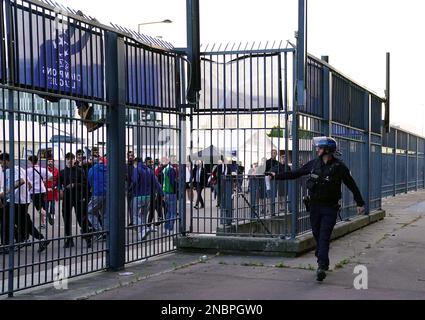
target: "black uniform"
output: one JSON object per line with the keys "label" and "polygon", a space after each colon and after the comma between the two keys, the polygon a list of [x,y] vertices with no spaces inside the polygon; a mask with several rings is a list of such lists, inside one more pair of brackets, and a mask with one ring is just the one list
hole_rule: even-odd
{"label": "black uniform", "polygon": [[331,234],[336,222],[339,209],[339,201],[341,198],[341,183],[343,182],[350,190],[353,194],[357,206],[361,207],[365,204],[358,188],[349,170],[343,162],[336,158],[332,157],[326,164],[319,158],[309,162],[299,169],[291,172],[283,172],[276,175],[275,179],[295,179],[305,175],[310,175],[307,183],[310,199],[310,218],[313,234],[317,243],[316,254],[319,267],[326,270],[329,266],[329,246]]}
{"label": "black uniform", "polygon": [[79,226],[81,227],[82,234],[87,233],[89,225],[87,217],[87,188],[86,190],[87,182],[84,170],[77,166],[74,166],[70,168],[67,167],[59,172],[58,187],[65,192],[64,193],[62,211],[65,227],[65,236],[71,236],[71,220],[72,209],[74,208]]}

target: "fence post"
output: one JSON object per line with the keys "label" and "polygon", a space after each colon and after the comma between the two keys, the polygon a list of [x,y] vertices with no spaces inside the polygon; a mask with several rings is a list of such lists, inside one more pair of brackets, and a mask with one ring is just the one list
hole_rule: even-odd
{"label": "fence post", "polygon": [[125,263],[125,190],[123,187],[125,183],[125,96],[126,92],[125,87],[125,48],[124,39],[113,32],[107,31],[105,35],[105,47],[106,57],[105,66],[106,76],[105,74],[107,100],[109,104],[108,113],[108,128],[107,135],[108,141],[107,150],[109,167],[107,204],[107,208],[110,218],[108,244],[109,249],[107,256],[108,270],[114,271],[122,269]]}
{"label": "fence post", "polygon": [[405,152],[406,156],[405,164],[406,166],[406,174],[405,189],[405,193],[408,193],[409,174],[409,148],[410,138],[410,134],[407,133],[407,143]]}
{"label": "fence post", "polygon": [[[363,155],[365,167],[365,175],[367,179],[366,183],[364,183],[365,190],[363,190],[363,194],[366,205],[366,212],[369,213],[370,207],[370,202],[371,198],[370,195],[371,183],[371,179],[374,179],[376,176],[372,178],[370,177],[371,169],[370,171],[371,161],[371,111],[370,94],[365,92],[364,99],[364,123],[365,135],[364,150]],[[378,173],[371,173],[375,175]]]}
{"label": "fence post", "polygon": [[[299,157],[298,124],[298,109],[302,108],[305,104],[305,77],[306,65],[305,67],[306,59],[306,39],[305,35],[306,27],[306,0],[298,0],[298,26],[296,60],[296,67],[295,65],[296,73],[296,93],[295,97],[296,101],[293,106],[292,119],[292,169],[295,170],[299,168]],[[292,218],[291,221],[292,227],[291,238],[295,238],[298,233],[298,221],[299,199],[299,184],[297,180],[294,180],[291,201]]]}
{"label": "fence post", "polygon": [[[330,82],[331,80],[330,71],[327,66],[323,66],[323,85],[322,89],[323,103],[323,113],[322,130],[323,134],[327,136],[332,136],[332,117],[331,86]],[[329,63],[329,57],[323,55],[321,59],[327,63]]]}
{"label": "fence post", "polygon": [[397,131],[398,130],[394,129],[394,166],[393,175],[394,179],[393,186],[393,196],[396,196],[397,192],[396,188],[397,174],[397,136]]}
{"label": "fence post", "polygon": [[418,142],[419,138],[418,136],[414,139],[416,139],[416,144],[415,148],[416,154],[416,185],[415,189],[416,193],[418,191],[419,177],[419,165],[418,148]]}
{"label": "fence post", "polygon": [[[10,252],[8,262],[8,296],[13,298],[14,288],[14,245],[15,227],[14,229],[15,219],[14,205],[15,200],[14,185],[16,180],[14,167],[15,165],[15,151],[14,128],[14,91],[8,88],[8,107],[9,133],[10,180],[10,185],[5,187],[12,191],[10,192],[9,207],[9,239],[8,248]],[[8,79],[7,81],[10,86],[14,86],[14,59],[11,57],[14,57],[13,29],[14,22],[13,21],[12,9],[10,1],[6,1],[5,4],[6,31],[7,37],[10,41],[7,42],[8,48]]]}
{"label": "fence post", "polygon": [[186,224],[186,162],[187,161],[186,156],[186,129],[187,124],[186,119],[186,107],[182,103],[181,92],[183,86],[184,89],[185,85],[180,82],[184,80],[180,77],[185,72],[181,72],[181,61],[179,55],[176,58],[175,75],[176,91],[176,106],[179,112],[179,158],[179,173],[179,193],[178,197],[179,203],[179,214],[180,230],[179,230],[182,235],[186,235],[187,231]]}

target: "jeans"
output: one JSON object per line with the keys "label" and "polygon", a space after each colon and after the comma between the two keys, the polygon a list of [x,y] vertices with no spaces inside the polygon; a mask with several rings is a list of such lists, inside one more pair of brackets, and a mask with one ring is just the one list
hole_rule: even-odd
{"label": "jeans", "polygon": [[47,201],[46,203],[46,207],[47,217],[49,218],[53,218],[54,215],[55,217],[55,213],[56,203],[53,199],[53,201]]}
{"label": "jeans", "polygon": [[146,219],[148,214],[150,210],[150,196],[139,196],[133,198],[132,205],[133,210],[132,211],[133,220],[133,224],[138,226],[139,227],[139,231],[142,236],[145,232],[146,226]]}
{"label": "jeans", "polygon": [[328,206],[315,204],[311,204],[310,219],[313,235],[316,241],[317,246],[316,251],[317,261],[319,266],[325,268],[329,266],[329,252],[330,240],[333,229],[336,223],[338,210],[335,206]]}
{"label": "jeans", "polygon": [[166,207],[165,209],[166,215],[165,230],[172,232],[174,228],[174,222],[176,218],[177,212],[177,195],[175,194],[165,194],[165,203]]}
{"label": "jeans", "polygon": [[275,211],[276,202],[277,192],[277,187],[276,182],[275,180],[271,180],[270,183],[270,190],[267,190],[267,198],[269,199],[270,203],[271,215],[274,216],[276,212]]}
{"label": "jeans", "polygon": [[98,232],[103,230],[108,230],[107,226],[108,220],[106,208],[106,196],[92,196],[91,200],[88,205],[88,219],[94,231]]}
{"label": "jeans", "polygon": [[259,210],[260,209],[258,205],[259,191],[260,191],[259,186],[259,178],[254,177],[250,177],[249,180],[249,192],[250,196],[251,214],[251,218],[258,218],[260,213]]}

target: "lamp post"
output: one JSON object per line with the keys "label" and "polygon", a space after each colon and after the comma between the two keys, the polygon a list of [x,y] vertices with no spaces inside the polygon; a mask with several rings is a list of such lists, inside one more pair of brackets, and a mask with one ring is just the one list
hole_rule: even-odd
{"label": "lamp post", "polygon": [[144,25],[159,24],[164,23],[168,24],[173,22],[169,19],[164,19],[166,20],[158,21],[142,23],[139,23],[138,26],[138,31],[140,34],[140,27]]}

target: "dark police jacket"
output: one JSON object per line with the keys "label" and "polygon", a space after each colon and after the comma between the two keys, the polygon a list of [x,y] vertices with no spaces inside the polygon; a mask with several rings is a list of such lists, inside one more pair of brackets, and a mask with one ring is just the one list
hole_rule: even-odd
{"label": "dark police jacket", "polygon": [[[74,199],[78,201],[84,200],[86,196],[86,190],[87,182],[84,170],[79,167],[75,165],[70,168],[66,167],[60,171],[59,175],[58,184],[59,189],[64,190],[64,194],[65,198]],[[73,183],[73,187],[69,187],[72,185]]]}
{"label": "dark police jacket", "polygon": [[349,170],[343,162],[337,158],[333,158],[325,164],[319,157],[309,162],[299,169],[291,172],[284,172],[276,174],[275,178],[279,180],[290,179],[295,179],[305,175],[310,175],[309,181],[311,185],[309,189],[310,193],[311,203],[327,205],[336,205],[341,198],[341,183],[343,182],[349,189],[353,193],[355,202],[361,207],[365,204],[363,200],[360,192]]}

